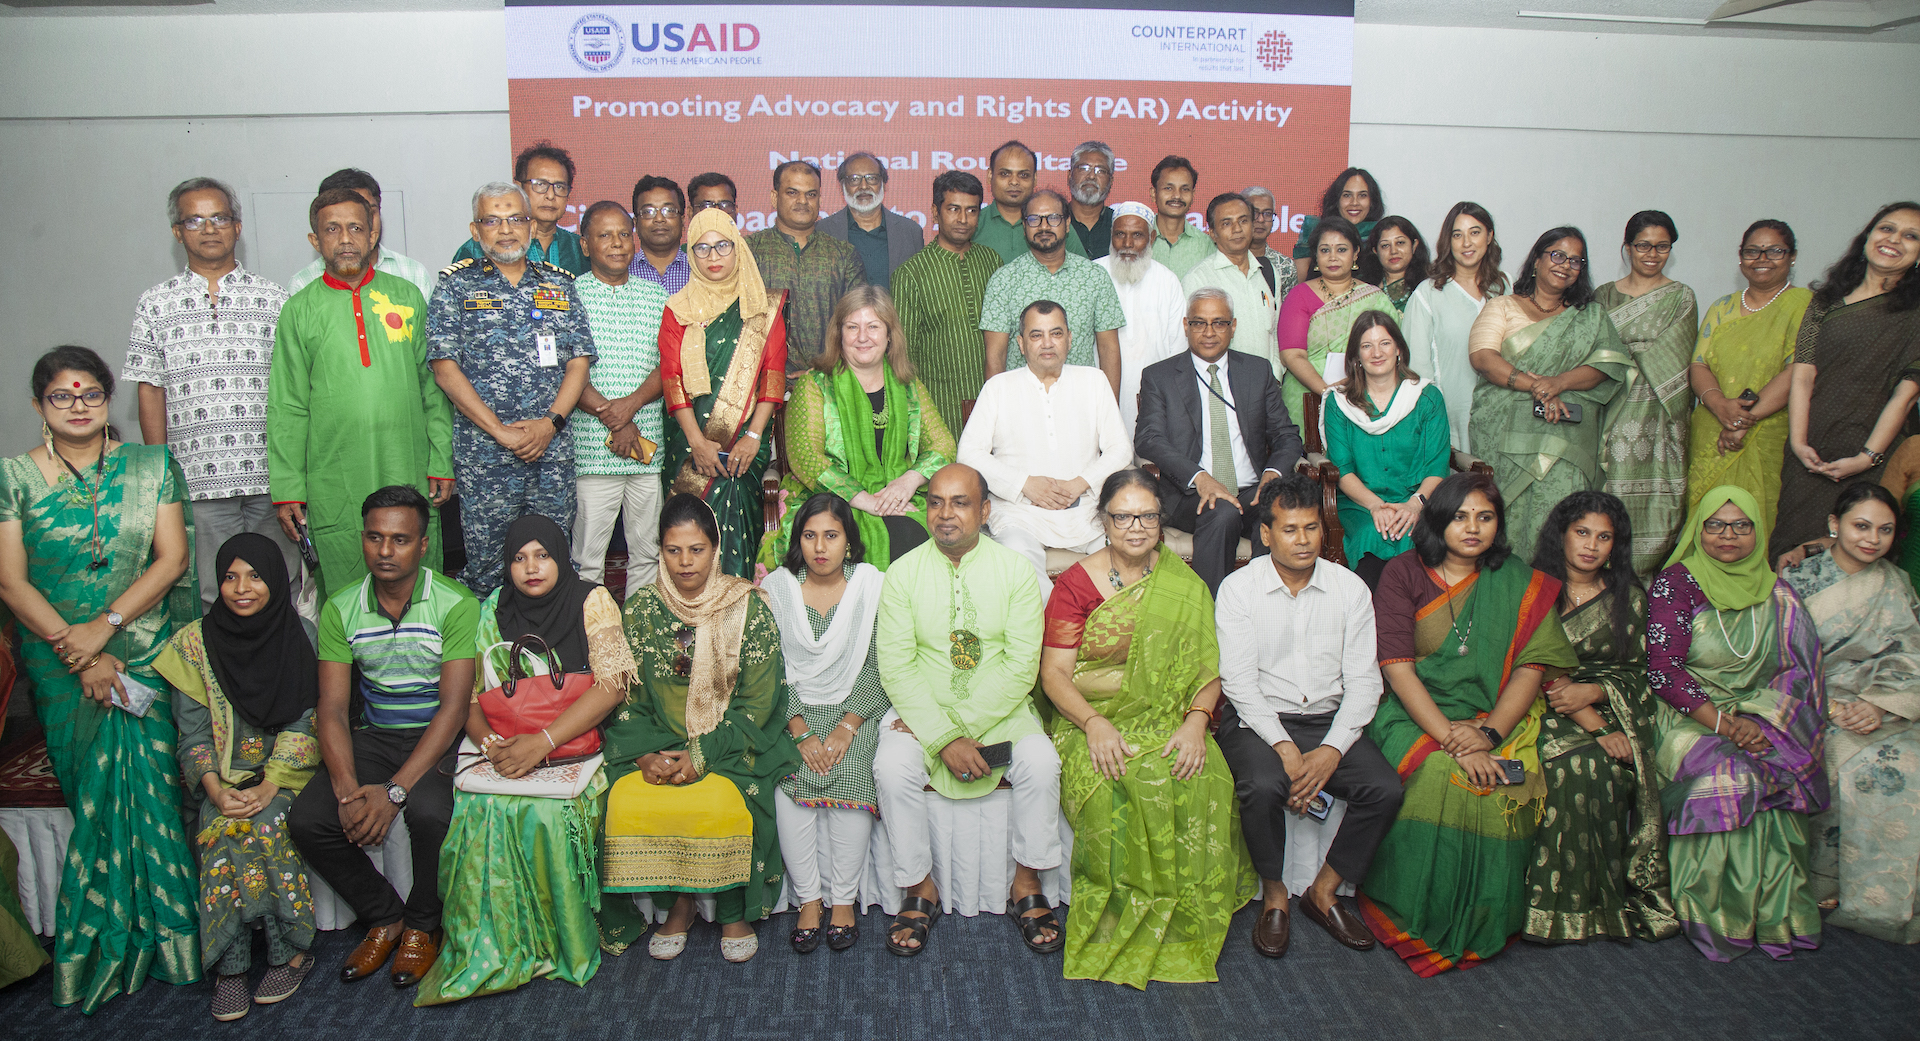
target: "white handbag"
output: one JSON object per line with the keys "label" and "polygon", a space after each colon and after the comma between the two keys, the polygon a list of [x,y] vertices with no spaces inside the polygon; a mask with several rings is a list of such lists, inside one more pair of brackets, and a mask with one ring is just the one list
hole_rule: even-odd
{"label": "white handbag", "polygon": [[469,738],[463,736],[456,758],[454,786],[457,790],[474,794],[513,795],[542,798],[571,799],[579,797],[591,784],[603,765],[604,755],[596,754],[580,762],[538,768],[519,778],[503,778]]}

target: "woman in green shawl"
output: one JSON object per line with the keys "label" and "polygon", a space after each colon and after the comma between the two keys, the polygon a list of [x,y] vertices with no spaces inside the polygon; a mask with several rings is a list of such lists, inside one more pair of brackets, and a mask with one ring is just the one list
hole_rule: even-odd
{"label": "woman in green shawl", "polygon": [[851,503],[868,561],[879,570],[927,540],[924,488],[935,471],[955,459],[956,445],[925,386],[915,378],[900,320],[887,289],[863,284],[848,291],[837,304],[828,327],[832,331],[812,373],[797,381],[786,414],[786,446],[792,470],[782,482],[782,519],[762,540],[758,562],[770,572],[785,561],[791,524],[785,522],[787,504],[796,506],[818,491],[830,491]]}
{"label": "woman in green shawl", "polygon": [[1475,453],[1492,464],[1511,517],[1510,536],[1515,552],[1530,560],[1541,524],[1553,506],[1573,492],[1599,488],[1602,482],[1601,445],[1607,409],[1633,365],[1605,308],[1594,306],[1585,236],[1575,227],[1558,227],[1541,234],[1528,254],[1511,295],[1488,300],[1469,334],[1469,361],[1482,379],[1474,391],[1470,438]]}
{"label": "woman in green shawl", "polygon": [[[92,1013],[113,996],[139,989],[149,975],[177,985],[199,981],[195,865],[183,831],[172,703],[151,663],[176,628],[200,616],[201,604],[190,560],[192,528],[184,478],[165,447],[118,443],[106,419],[115,379],[96,353],[81,347],[59,347],[39,359],[31,376],[35,407],[44,419],[42,446],[0,462],[0,597],[21,627],[21,664],[32,680],[52,766],[75,822],[61,879],[56,924],[54,1003]],[[162,692],[138,713],[128,710],[127,679]]]}
{"label": "woman in green shawl", "polygon": [[1099,510],[1109,544],[1059,576],[1047,607],[1040,674],[1042,688],[1059,715],[1051,729],[1061,762],[1061,804],[1075,832],[1072,876],[1074,897],[1067,920],[1064,974],[1068,979],[1100,979],[1144,989],[1149,980],[1211,983],[1233,914],[1256,890],[1239,823],[1233,776],[1206,727],[1222,699],[1212,598],[1204,582],[1160,541],[1162,506],[1155,479],[1140,470],[1127,468],[1110,476],[1100,489]]}
{"label": "woman in green shawl", "polygon": [[1658,940],[1680,931],[1668,884],[1664,826],[1652,756],[1653,700],[1647,679],[1645,652],[1646,598],[1632,562],[1631,519],[1620,500],[1604,492],[1578,492],[1556,505],[1542,530],[1533,562],[1535,569],[1562,582],[1562,622],[1581,662],[1574,672],[1547,685],[1538,749],[1548,788],[1527,877],[1529,907],[1526,938],[1543,943],[1583,942],[1596,938]]}
{"label": "woman in green shawl", "polygon": [[1826,922],[1895,943],[1920,944],[1920,775],[1920,617],[1920,603],[1906,575],[1886,558],[1895,541],[1895,498],[1882,486],[1857,481],[1841,492],[1828,521],[1837,535],[1834,548],[1780,574],[1802,599],[1819,632],[1831,727],[1826,731],[1826,771],[1833,796],[1831,810],[1813,819],[1812,895],[1825,908],[1836,908]]}
{"label": "woman in green shawl", "polygon": [[[1529,567],[1509,548],[1503,501],[1492,477],[1461,472],[1440,483],[1414,529],[1415,548],[1389,562],[1374,593],[1379,656],[1389,690],[1367,732],[1399,774],[1406,789],[1399,816],[1377,851],[1362,887],[1361,910],[1368,927],[1424,978],[1493,957],[1527,925],[1525,879],[1536,827],[1547,790],[1536,745],[1545,708],[1541,685],[1580,664],[1557,616],[1560,582]],[[1517,762],[1525,777],[1511,785],[1505,761]]]}
{"label": "woman in green shawl", "polygon": [[1688,507],[1686,496],[1688,423],[1693,405],[1689,374],[1698,321],[1698,305],[1692,289],[1663,274],[1678,235],[1672,219],[1662,211],[1648,210],[1636,213],[1627,222],[1623,249],[1631,266],[1627,276],[1598,288],[1593,299],[1607,312],[1631,360],[1623,386],[1607,409],[1603,428],[1605,491],[1622,501],[1632,522],[1632,559],[1635,573],[1647,577],[1664,565]]}
{"label": "woman in green shawl", "polygon": [[691,493],[708,502],[718,520],[720,571],[744,578],[752,574],[755,550],[765,530],[760,479],[773,454],[766,429],[786,394],[786,330],[782,309],[783,293],[768,294],[746,241],[724,211],[709,208],[696,215],[687,227],[691,276],[686,286],[668,299],[659,330],[660,375],[668,419],[662,470],[665,494]]}
{"label": "woman in green shawl", "polygon": [[1757,946],[1778,961],[1819,946],[1821,920],[1809,887],[1810,817],[1829,808],[1829,789],[1823,761],[1826,702],[1818,632],[1797,594],[1767,566],[1759,506],[1744,489],[1722,485],[1706,492],[1688,519],[1671,562],[1649,587],[1647,641],[1650,684],[1663,703],[1656,706],[1655,759],[1669,835],[1669,860],[1676,909],[1686,935],[1709,960],[1728,961]]}
{"label": "woman in green shawl", "polygon": [[712,510],[694,495],[676,494],[662,507],[661,568],[657,582],[627,600],[623,623],[640,675],[605,728],[604,755],[611,787],[603,829],[600,924],[603,948],[618,955],[639,938],[647,924],[631,897],[611,894],[657,894],[672,907],[648,946],[654,959],[671,960],[684,950],[699,894],[712,895],[725,960],[744,963],[759,949],[752,923],[765,916],[781,895],[782,863],[775,816],[778,784],[803,762],[785,728],[784,672],[780,636],[764,594],[742,579],[720,572],[716,560],[720,534]]}

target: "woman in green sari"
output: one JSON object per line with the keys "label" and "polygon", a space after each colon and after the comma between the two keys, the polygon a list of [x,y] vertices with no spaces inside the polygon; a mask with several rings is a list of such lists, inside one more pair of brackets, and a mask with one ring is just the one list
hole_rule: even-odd
{"label": "woman in green sari", "polygon": [[1838,535],[1832,550],[1782,571],[1819,629],[1828,699],[1825,766],[1833,798],[1830,810],[1813,819],[1812,895],[1823,908],[1835,908],[1826,922],[1895,943],[1920,944],[1920,764],[1920,617],[1920,602],[1905,574],[1886,558],[1894,543],[1895,499],[1884,487],[1858,481],[1841,492],[1829,521]]}
{"label": "woman in green sari", "polygon": [[769,571],[781,567],[786,557],[791,526],[786,511],[820,490],[834,493],[851,503],[868,562],[884,573],[888,564],[927,540],[924,488],[935,471],[955,459],[956,445],[925,386],[915,378],[898,312],[885,288],[856,285],[838,302],[829,325],[829,341],[811,373],[797,381],[786,415],[786,446],[792,470],[783,480],[781,521],[762,540],[758,562]]}
{"label": "woman in green sari", "polygon": [[1781,220],[1759,220],[1748,228],[1738,250],[1739,266],[1748,286],[1711,304],[1702,318],[1690,368],[1690,382],[1699,402],[1691,416],[1687,507],[1690,511],[1707,489],[1724,484],[1745,488],[1761,507],[1764,523],[1772,530],[1778,506],[1782,465],[1788,433],[1787,407],[1796,334],[1813,295],[1810,290],[1789,285],[1796,251],[1793,230]]}
{"label": "woman in green sari", "polygon": [[1745,490],[1722,485],[1707,492],[1690,515],[1671,563],[1650,586],[1647,639],[1650,684],[1663,701],[1656,708],[1654,755],[1667,823],[1672,889],[1684,933],[1709,960],[1728,961],[1757,946],[1775,960],[1791,960],[1795,951],[1818,948],[1821,920],[1809,886],[1810,818],[1830,805],[1823,755],[1826,708],[1818,632],[1797,594],[1766,565],[1766,539],[1757,504]]}
{"label": "woman in green sari", "polygon": [[[535,978],[559,979],[583,987],[600,967],[596,914],[601,900],[595,852],[607,782],[596,758],[571,767],[591,774],[573,798],[455,791],[453,811],[439,861],[445,938],[440,955],[419,985],[414,1004],[424,1006],[512,990]],[[481,605],[477,628],[474,703],[468,715],[462,753],[480,752],[501,779],[528,777],[559,747],[594,729],[622,700],[637,671],[622,630],[619,607],[604,587],[581,579],[570,560],[568,537],[553,519],[529,513],[511,523],[503,545],[504,581]],[[541,646],[552,652],[563,674],[589,673],[594,683],[542,730],[503,738],[480,706],[480,693],[504,685],[514,644],[532,635],[540,640],[522,651],[522,675],[547,677],[550,668]]]}
{"label": "woman in green sari", "polygon": [[[1378,848],[1362,887],[1361,912],[1371,931],[1423,977],[1474,964],[1498,954],[1527,924],[1526,875],[1536,827],[1547,792],[1537,748],[1545,702],[1539,695],[1544,681],[1580,664],[1557,617],[1560,582],[1531,568],[1510,551],[1501,493],[1492,478],[1478,472],[1449,476],[1431,496],[1414,531],[1415,548],[1389,562],[1374,593],[1379,655],[1390,694],[1383,700],[1367,732],[1406,785],[1399,817]],[[1525,781],[1510,785],[1502,761],[1517,761]]]}
{"label": "woman in green sari", "polygon": [[1561,582],[1562,623],[1581,663],[1572,673],[1548,683],[1538,750],[1548,789],[1527,875],[1529,908],[1525,938],[1542,943],[1585,942],[1594,938],[1659,940],[1679,932],[1668,883],[1665,832],[1652,756],[1653,700],[1648,683],[1645,658],[1646,598],[1631,560],[1631,522],[1624,504],[1605,492],[1578,492],[1557,504],[1541,530],[1533,568]]}
{"label": "woman in green sari", "polygon": [[1257,890],[1240,828],[1233,776],[1206,728],[1222,700],[1212,598],[1205,584],[1160,540],[1162,507],[1155,479],[1135,468],[1110,475],[1099,492],[1099,510],[1109,544],[1059,576],[1047,607],[1040,676],[1043,690],[1060,717],[1051,729],[1061,762],[1061,804],[1075,833],[1072,875],[1074,898],[1067,918],[1064,974],[1068,979],[1100,979],[1144,989],[1148,981],[1216,982],[1216,965],[1233,915]]}
{"label": "woman in green sari", "polygon": [[1559,227],[1542,234],[1528,253],[1511,295],[1490,299],[1474,323],[1469,338],[1469,360],[1482,379],[1474,391],[1470,435],[1473,451],[1492,465],[1511,518],[1510,536],[1515,552],[1530,560],[1541,524],[1554,505],[1573,492],[1598,488],[1602,481],[1601,446],[1606,410],[1633,365],[1604,307],[1594,306],[1585,238],[1577,228]]}
{"label": "woman in green sari", "polygon": [[662,472],[665,494],[690,493],[705,499],[718,519],[720,571],[731,576],[750,577],[764,525],[760,477],[771,460],[771,445],[765,431],[786,394],[786,331],[782,309],[783,293],[768,294],[747,243],[724,210],[706,209],[694,217],[688,228],[691,277],[686,286],[669,298],[659,330],[660,373],[668,417]]}
{"label": "woman in green sari", "polygon": [[[219,546],[211,573],[221,582],[206,616],[177,630],[152,666],[179,693],[173,704],[179,725],[178,758],[189,791],[199,791],[200,917],[203,966],[216,977],[211,1012],[217,1021],[239,1020],[256,1004],[273,1004],[292,996],[312,969],[315,911],[306,869],[287,829],[287,812],[322,760],[314,729],[319,677],[313,634],[295,609],[284,559],[272,539],[244,531]],[[248,982],[255,928],[264,936],[270,969],[250,996]]]}
{"label": "woman in green sari", "polygon": [[1282,395],[1289,414],[1297,423],[1302,415],[1302,401],[1307,391],[1324,396],[1330,383],[1343,379],[1348,365],[1346,353],[1352,324],[1364,311],[1383,311],[1398,318],[1399,310],[1377,286],[1359,280],[1356,269],[1362,252],[1362,232],[1342,217],[1329,217],[1319,222],[1302,240],[1310,240],[1318,275],[1295,286],[1283,301],[1278,320],[1277,338],[1280,360],[1286,371],[1282,380]]}
{"label": "woman in green sari", "polygon": [[[715,558],[720,536],[712,511],[694,495],[676,494],[662,507],[660,573],[656,584],[628,599],[623,622],[640,674],[605,730],[606,769],[612,782],[605,821],[601,881],[605,894],[655,894],[672,907],[648,945],[654,959],[670,960],[684,951],[698,893],[713,895],[723,957],[732,962],[749,961],[759,949],[753,925],[780,899],[783,869],[775,817],[779,783],[803,763],[785,727],[785,687],[780,635],[764,595],[744,580],[719,572]],[[603,947],[616,955],[639,939],[648,924],[630,896],[603,896],[600,920]]]}
{"label": "woman in green sari", "polygon": [[[35,406],[45,421],[42,446],[0,462],[0,596],[22,628],[21,664],[31,678],[53,768],[75,822],[61,880],[56,922],[54,1003],[92,1013],[113,996],[138,990],[149,975],[177,985],[199,980],[195,866],[183,832],[173,709],[151,664],[176,627],[199,617],[201,606],[190,559],[191,521],[183,475],[165,447],[120,444],[106,421],[114,377],[94,351],[62,346],[40,358],[31,377]],[[162,693],[139,715],[130,710],[122,675]]]}
{"label": "woman in green sari", "polygon": [[1602,429],[1604,490],[1624,503],[1632,523],[1632,559],[1635,573],[1647,577],[1664,565],[1686,512],[1687,425],[1692,406],[1689,371],[1698,321],[1698,305],[1692,290],[1663,274],[1678,236],[1670,216],[1655,209],[1635,213],[1627,223],[1623,249],[1630,263],[1629,275],[1596,290],[1594,301],[1607,312],[1631,360],[1624,383],[1607,409]]}

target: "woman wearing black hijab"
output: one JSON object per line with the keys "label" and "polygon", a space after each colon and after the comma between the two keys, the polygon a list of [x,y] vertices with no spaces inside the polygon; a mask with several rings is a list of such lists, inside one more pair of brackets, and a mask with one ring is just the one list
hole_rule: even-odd
{"label": "woman wearing black hijab", "polygon": [[[420,984],[414,1004],[423,1006],[511,990],[532,979],[546,977],[584,985],[598,969],[600,953],[596,912],[600,897],[595,840],[600,828],[604,773],[597,768],[583,792],[571,799],[458,791],[441,859],[444,942],[440,957]],[[524,778],[563,745],[595,728],[622,700],[638,672],[621,626],[620,608],[603,586],[581,580],[569,558],[570,540],[555,521],[529,514],[510,525],[504,545],[505,581],[482,605],[477,633],[476,694],[503,685],[513,642],[536,635],[553,651],[564,674],[592,673],[595,683],[545,729],[508,737],[496,733],[478,704],[469,712],[466,735],[502,778]],[[521,659],[523,675],[544,677],[548,664],[529,653]],[[520,690],[553,689],[546,678],[520,684]]]}
{"label": "woman wearing black hijab", "polygon": [[[313,964],[314,910],[304,866],[286,830],[286,812],[321,760],[313,729],[317,689],[317,663],[311,638],[292,602],[284,559],[272,540],[255,533],[241,533],[220,546],[215,562],[220,593],[202,618],[175,632],[153,666],[182,696],[172,699],[179,730],[177,754],[187,785],[201,789],[199,930],[203,965],[216,979],[211,1009],[216,1020],[240,1019],[253,1005],[277,1003],[294,993]],[[265,936],[270,969],[251,996],[246,982],[251,963],[252,925],[259,923]]]}

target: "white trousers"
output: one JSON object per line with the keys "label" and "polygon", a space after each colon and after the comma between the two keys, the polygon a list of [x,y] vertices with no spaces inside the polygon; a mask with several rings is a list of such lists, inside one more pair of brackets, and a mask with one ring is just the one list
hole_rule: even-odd
{"label": "white trousers", "polygon": [[[929,780],[921,745],[914,735],[896,730],[883,720],[874,765],[879,801],[895,865],[894,885],[904,889],[918,884],[931,873],[933,858],[927,801],[944,797],[922,790]],[[1061,837],[1060,760],[1052,742],[1041,733],[1016,741],[1005,777],[1011,786],[1012,818],[1011,852],[1017,865],[1043,871],[1059,867],[1065,858]]]}
{"label": "white trousers", "polygon": [[[1000,545],[1024,556],[1032,562],[1038,574],[1041,595],[1043,602],[1050,598],[1053,583],[1047,572],[1046,556],[1048,547],[1039,536],[1017,524],[1003,520],[989,521],[988,534]],[[1104,534],[1096,534],[1088,542],[1078,546],[1053,547],[1081,554],[1093,553],[1103,547],[1105,540]]]}
{"label": "white trousers", "polygon": [[624,597],[655,582],[658,567],[659,519],[663,503],[660,475],[656,472],[630,475],[579,475],[576,479],[576,520],[571,552],[580,577],[596,584],[604,579],[605,559],[614,524],[625,507],[624,529],[629,553]]}
{"label": "white trousers", "polygon": [[776,819],[782,854],[796,905],[823,898],[820,852],[824,846],[831,858],[830,877],[823,881],[831,905],[857,905],[858,889],[866,863],[874,818],[865,810],[835,807],[801,807],[783,791],[775,797]]}

